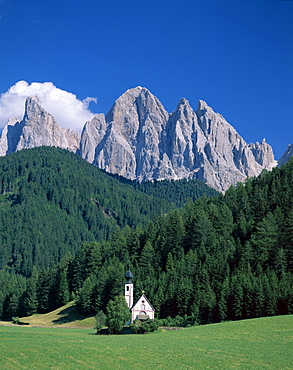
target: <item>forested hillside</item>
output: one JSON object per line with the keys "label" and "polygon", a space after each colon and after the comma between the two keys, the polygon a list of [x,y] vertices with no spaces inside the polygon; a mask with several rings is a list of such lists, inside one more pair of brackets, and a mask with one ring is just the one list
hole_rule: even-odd
{"label": "forested hillside", "polygon": [[139,183],[140,182],[128,180],[120,176],[116,175],[111,175],[120,181],[127,184],[131,185],[136,189],[160,199],[165,199],[175,204],[177,208],[184,207],[188,201],[193,201],[199,198],[205,194],[206,196],[211,197],[219,195],[217,191],[199,180],[194,179],[168,180],[163,180],[159,181],[157,180]]}
{"label": "forested hillside", "polygon": [[68,273],[70,289],[77,292],[77,305],[81,312],[88,313],[104,309],[109,299],[121,291],[123,284],[123,272],[130,260],[134,277],[136,299],[143,289],[156,309],[156,315],[161,318],[187,315],[201,323],[293,313],[293,161],[281,168],[276,168],[271,172],[264,172],[257,178],[247,180],[246,184],[239,183],[237,188],[231,187],[224,196],[209,199],[205,197],[187,204],[184,209],[171,211],[168,215],[156,218],[143,230],[132,231],[125,229],[109,242],[84,247],[69,266]]}
{"label": "forested hillside", "polygon": [[[15,299],[18,306],[20,296],[26,288],[26,277],[31,276],[34,266],[36,271],[54,269],[61,260],[74,256],[84,243],[107,240],[114,233],[126,226],[133,229],[137,225],[144,226],[155,216],[164,214],[176,206],[172,201],[164,199],[158,199],[151,195],[145,194],[138,189],[134,189],[134,184],[120,181],[91,165],[72,153],[58,148],[50,147],[40,147],[23,151],[0,158],[0,292],[0,316],[5,298],[10,302],[11,294]],[[198,196],[186,190],[184,196],[188,198]],[[210,188],[203,184],[202,191],[208,193]]]}
{"label": "forested hillside", "polygon": [[269,172],[264,172],[257,178],[250,179],[231,188],[225,194],[212,198],[203,197],[194,202],[189,201],[183,209],[175,209],[155,217],[144,227],[132,228],[126,225],[121,231],[117,228],[107,241],[86,241],[75,256],[65,255],[58,264],[53,264],[47,268],[34,270],[32,276],[27,280],[15,274],[11,280],[12,290],[5,285],[11,275],[3,269],[0,277],[2,286],[0,297],[2,304],[2,317],[49,311],[67,302],[70,296],[75,297],[78,309],[84,314],[94,313],[106,307],[108,301],[123,290],[124,274],[129,262],[134,277],[136,299],[143,289],[155,308],[157,317],[192,316],[192,319],[200,323],[293,313],[293,206],[293,160],[286,165]]}
{"label": "forested hillside", "polygon": [[123,184],[86,162],[76,155],[65,150],[49,147],[42,147],[22,151],[0,158],[0,269],[8,265],[12,271],[27,276],[31,274],[33,265],[38,268],[50,266],[52,262],[58,263],[61,257],[68,252],[74,255],[84,241],[97,241],[106,240],[115,229],[128,225],[132,227],[138,224],[145,225],[150,219],[171,209],[172,205],[164,200],[159,200],[135,190],[127,184]]}

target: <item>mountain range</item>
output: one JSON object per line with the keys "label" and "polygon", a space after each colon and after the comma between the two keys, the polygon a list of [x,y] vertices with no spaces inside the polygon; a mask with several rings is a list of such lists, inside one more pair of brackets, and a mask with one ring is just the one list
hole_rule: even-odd
{"label": "mountain range", "polygon": [[81,133],[74,130],[61,128],[53,116],[42,107],[40,99],[34,95],[26,98],[24,119],[10,118],[1,135],[0,142],[0,157],[19,150],[41,146],[54,146],[67,149],[79,155],[90,163],[110,173],[141,182],[168,179],[196,179],[201,180],[218,191],[224,191],[249,177],[257,176],[263,169],[270,170],[276,166],[272,148],[264,139],[260,142],[248,144],[224,118],[221,114],[217,113],[203,101],[199,101],[197,110],[193,110],[188,101],[182,97],[173,113],[168,113],[160,101],[148,89],[139,86],[128,90],[117,99],[107,114],[96,114],[91,121],[86,122]]}

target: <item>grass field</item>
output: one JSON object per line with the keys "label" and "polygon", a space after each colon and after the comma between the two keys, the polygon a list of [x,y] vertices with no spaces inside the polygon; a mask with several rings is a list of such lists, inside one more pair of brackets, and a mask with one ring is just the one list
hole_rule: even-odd
{"label": "grass field", "polygon": [[132,335],[104,336],[94,335],[94,329],[42,328],[15,326],[0,326],[0,369],[140,369],[249,369],[293,369],[293,316],[273,317],[234,322],[229,322],[195,327],[174,331],[162,331],[145,335]]}
{"label": "grass field", "polygon": [[59,327],[70,328],[74,327],[83,328],[93,328],[95,325],[95,319],[92,315],[91,317],[86,317],[78,313],[73,300],[66,305],[51,312],[44,314],[37,314],[27,317],[20,318],[22,319],[20,320],[34,326],[51,327]]}

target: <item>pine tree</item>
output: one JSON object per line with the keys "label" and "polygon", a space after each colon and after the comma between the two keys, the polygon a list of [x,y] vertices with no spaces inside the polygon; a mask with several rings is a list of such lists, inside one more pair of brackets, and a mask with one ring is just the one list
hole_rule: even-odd
{"label": "pine tree", "polygon": [[203,285],[201,289],[199,292],[199,314],[198,321],[202,324],[206,324],[214,322],[214,317],[216,306],[216,297],[209,283],[207,283],[204,287]]}
{"label": "pine tree", "polygon": [[37,293],[37,284],[38,274],[35,268],[31,277],[30,279],[29,277],[27,284],[27,288],[23,295],[22,302],[22,311],[23,316],[29,316],[33,314],[37,313],[38,304]]}
{"label": "pine tree", "polygon": [[186,277],[182,277],[179,283],[179,285],[177,291],[176,303],[178,312],[178,315],[183,316],[187,314],[187,315],[191,315],[190,306],[192,287],[191,281],[190,279]]}
{"label": "pine tree", "polygon": [[101,247],[99,243],[95,242],[90,242],[92,243],[85,243],[82,248],[83,252],[83,279],[86,279],[89,275],[93,273],[96,274],[98,271],[101,265],[102,258],[101,253]]}
{"label": "pine tree", "polygon": [[6,316],[9,318],[20,315],[19,314],[19,298],[16,294],[12,294],[9,300],[9,304],[6,312]]}
{"label": "pine tree", "polygon": [[101,310],[96,314],[95,319],[95,327],[97,330],[97,332],[100,332],[98,331],[106,325],[107,316],[106,318],[106,316],[102,310]]}
{"label": "pine tree", "polygon": [[236,319],[237,320],[242,319],[243,315],[243,303],[244,295],[242,283],[241,279],[240,279],[237,275],[232,277],[231,288],[231,299],[232,319]]}
{"label": "pine tree", "polygon": [[38,311],[39,313],[43,313],[48,312],[48,303],[50,287],[50,283],[47,271],[44,268],[40,273],[37,281],[36,288],[38,304]]}
{"label": "pine tree", "polygon": [[78,292],[76,300],[76,306],[79,312],[86,316],[90,314],[91,312],[91,299],[93,291],[93,280],[92,282],[93,277],[89,276],[84,282],[82,287]]}
{"label": "pine tree", "polygon": [[60,271],[59,271],[57,280],[57,304],[59,307],[64,305],[68,303],[70,296],[69,288],[68,287],[67,276],[66,271],[62,270]]}
{"label": "pine tree", "polygon": [[123,327],[131,318],[131,314],[126,302],[124,296],[118,295],[120,296],[116,296],[113,300],[110,300],[107,306],[106,311],[107,320],[106,318],[106,324],[108,327],[110,333],[115,334],[119,334],[121,331]]}
{"label": "pine tree", "polygon": [[270,211],[267,216],[257,225],[257,230],[252,236],[252,242],[254,246],[254,260],[259,263],[263,266],[268,266],[266,265],[272,266],[275,262],[276,255],[276,251],[278,246],[278,233],[276,221],[272,213]]}
{"label": "pine tree", "polygon": [[292,270],[293,272],[293,210],[291,210],[285,223],[285,226],[283,231],[284,247],[285,252],[287,257],[288,266],[291,272]]}
{"label": "pine tree", "polygon": [[151,276],[153,277],[155,273],[154,271],[155,257],[155,251],[153,247],[149,241],[148,240],[142,250],[139,262],[143,272],[144,276]]}
{"label": "pine tree", "polygon": [[293,279],[291,273],[286,273],[288,274],[283,274],[280,280],[279,281],[278,304],[278,314],[281,315],[292,314],[293,312]]}
{"label": "pine tree", "polygon": [[228,315],[228,306],[227,308],[228,303],[229,291],[230,293],[229,281],[227,277],[222,284],[220,295],[218,302],[218,308],[219,320],[222,321],[226,320]]}

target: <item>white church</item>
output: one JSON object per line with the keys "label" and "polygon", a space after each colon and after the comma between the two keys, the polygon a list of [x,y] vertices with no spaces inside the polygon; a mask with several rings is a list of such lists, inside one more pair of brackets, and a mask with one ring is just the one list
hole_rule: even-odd
{"label": "white church", "polygon": [[150,319],[154,319],[154,313],[155,311],[153,307],[148,300],[144,294],[141,296],[135,304],[133,304],[133,284],[131,280],[132,280],[134,275],[132,273],[129,269],[125,274],[126,281],[125,286],[125,293],[124,293],[127,304],[132,314],[132,322],[136,319],[143,320]]}

